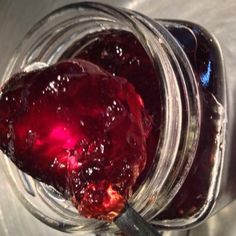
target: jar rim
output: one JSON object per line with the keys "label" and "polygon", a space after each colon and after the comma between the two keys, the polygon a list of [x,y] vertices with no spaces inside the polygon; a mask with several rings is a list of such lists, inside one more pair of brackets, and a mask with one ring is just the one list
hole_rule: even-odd
{"label": "jar rim", "polygon": [[[47,60],[49,64],[56,60],[60,56],[52,52],[54,51],[50,48],[43,52],[45,44],[41,44],[43,40],[48,40],[56,35],[51,34],[52,27],[50,23],[54,22],[54,27],[60,26],[60,19],[68,13],[67,21],[64,18],[63,26],[67,25],[78,17],[78,22],[83,22],[81,15],[88,17],[88,12],[94,11],[98,14],[101,20],[107,20],[114,27],[121,26],[127,30],[131,30],[141,43],[149,55],[154,66],[162,71],[162,87],[165,92],[163,97],[165,106],[164,114],[165,118],[162,129],[161,143],[158,150],[159,160],[153,167],[155,170],[153,175],[148,176],[145,183],[139,188],[129,202],[146,218],[150,219],[165,207],[170,199],[174,197],[174,192],[170,190],[171,185],[176,193],[180,185],[180,180],[176,183],[176,174],[181,172],[184,168],[186,174],[191,165],[192,158],[188,158],[190,153],[194,157],[195,145],[198,142],[200,118],[200,108],[199,97],[197,86],[194,81],[194,75],[191,70],[186,69],[189,65],[188,59],[184,57],[186,73],[190,78],[191,88],[194,98],[190,103],[189,98],[185,103],[190,113],[184,118],[183,104],[182,95],[189,96],[181,71],[181,67],[178,61],[182,55],[180,55],[182,51],[178,47],[174,39],[170,38],[175,46],[175,53],[168,45],[168,41],[166,37],[170,37],[166,31],[156,22],[140,14],[127,10],[114,8],[105,4],[86,2],[67,5],[54,11],[37,23],[28,33],[22,43],[17,49],[3,77],[5,82],[13,74],[39,58],[43,58],[41,61]],[[35,216],[45,223],[57,229],[68,231],[73,231],[79,228],[72,223],[70,228],[64,229],[58,227],[58,222],[52,219],[48,220],[42,212],[34,206],[29,203],[25,197],[18,191],[21,200]],[[195,132],[193,137],[185,137],[185,141],[181,140],[181,135],[183,135],[183,119],[187,119],[186,130]],[[178,163],[179,170],[176,172],[176,160],[179,156],[180,142],[184,142],[186,147],[185,154]],[[8,163],[8,170],[12,179],[13,187],[17,192],[17,181],[14,177],[16,170],[12,170],[12,165]],[[96,221],[86,219],[88,227],[85,227],[85,230]],[[105,224],[100,222],[95,224],[106,228],[113,228]],[[174,68],[179,70],[179,78],[177,78]],[[60,34],[64,32],[61,28],[57,33]],[[66,221],[70,226],[70,220]],[[183,87],[181,92],[179,86]],[[181,182],[185,179],[181,177]],[[40,38],[40,42],[36,41]],[[32,43],[35,46],[31,47]],[[175,166],[175,171],[172,170]]]}

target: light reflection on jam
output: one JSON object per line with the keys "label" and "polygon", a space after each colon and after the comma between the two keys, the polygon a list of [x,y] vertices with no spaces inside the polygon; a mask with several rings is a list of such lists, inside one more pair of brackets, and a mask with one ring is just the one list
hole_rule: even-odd
{"label": "light reflection on jam", "polygon": [[20,169],[35,178],[47,184],[54,186],[58,191],[71,200],[82,215],[99,219],[112,220],[124,207],[125,202],[132,194],[135,183],[140,174],[144,170],[147,159],[146,142],[151,129],[151,118],[146,112],[142,99],[131,84],[125,78],[116,77],[87,61],[78,59],[62,62],[44,69],[27,73],[23,72],[16,74],[3,86],[0,101],[0,148]]}

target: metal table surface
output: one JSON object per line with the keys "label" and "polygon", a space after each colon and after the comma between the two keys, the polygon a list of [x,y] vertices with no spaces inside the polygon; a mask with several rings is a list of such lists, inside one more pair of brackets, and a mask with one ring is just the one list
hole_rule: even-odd
{"label": "metal table surface", "polygon": [[[176,1],[168,0],[110,0],[104,0],[103,2],[136,10],[155,18],[169,18],[190,20],[204,26],[217,37],[223,47],[223,51],[226,62],[227,74],[231,79],[235,79],[236,73],[236,67],[233,65],[236,60],[236,0],[180,0]],[[43,0],[39,1],[27,0],[0,0],[0,73],[2,74],[16,46],[22,39],[25,34],[36,21],[57,7],[77,1],[65,0]],[[0,188],[0,236],[46,236],[50,235],[59,236],[65,235],[64,233],[58,232],[48,227],[37,220],[28,213],[15,197],[7,182],[4,174],[0,171],[0,177],[1,181]],[[211,218],[205,223],[191,231],[185,232],[170,232],[164,234],[167,236],[195,236],[199,235],[206,236],[218,236],[222,235],[231,236],[236,236],[236,202],[234,202],[219,213]]]}

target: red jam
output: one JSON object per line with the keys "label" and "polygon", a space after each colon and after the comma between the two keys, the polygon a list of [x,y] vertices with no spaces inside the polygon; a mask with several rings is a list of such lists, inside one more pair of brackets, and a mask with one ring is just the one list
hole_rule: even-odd
{"label": "red jam", "polygon": [[159,78],[161,77],[161,73],[155,70],[148,55],[139,41],[132,33],[126,31],[112,30],[105,31],[102,31],[92,35],[86,36],[85,45],[74,45],[66,51],[60,60],[64,60],[70,58],[81,58],[89,61],[95,64],[109,72],[114,76],[120,76],[125,78],[133,85],[135,89],[142,98],[145,108],[152,117],[152,128],[146,141],[147,149],[147,161],[145,169],[137,180],[136,188],[140,185],[148,173],[151,166],[154,160],[159,140],[162,118],[162,114],[163,110],[161,100],[161,91]]}
{"label": "red jam", "polygon": [[[28,73],[19,73],[12,77],[2,89],[0,101],[0,148],[19,168],[37,179],[53,186],[66,197],[71,199],[83,216],[111,220],[123,209],[125,201],[129,198],[148,172],[150,166],[153,162],[159,138],[162,112],[159,79],[160,75],[154,69],[146,52],[135,36],[128,32],[115,30],[99,32],[90,36],[89,44],[81,45],[73,45],[61,58],[62,62],[48,68]],[[210,183],[211,169],[214,161],[211,156],[215,133],[215,128],[212,118],[211,94],[221,96],[217,85],[221,68],[218,62],[218,54],[211,42],[211,38],[205,31],[187,23],[178,24],[186,27],[172,27],[167,24],[166,28],[179,42],[189,59],[198,80],[202,107],[202,121],[200,138],[196,156],[187,179],[169,206],[159,215],[158,219],[172,219],[188,217],[194,215],[205,204]],[[69,58],[77,58],[70,61],[62,61]],[[192,32],[186,31],[187,26]]]}
{"label": "red jam", "polygon": [[99,219],[112,220],[124,207],[125,202],[132,194],[137,179],[145,167],[147,160],[146,140],[150,132],[152,124],[151,119],[144,107],[143,100],[135,90],[134,86],[123,77],[113,76],[96,65],[84,60],[77,59],[60,62],[55,65],[42,69],[26,73],[22,72],[15,75],[3,86],[0,99],[0,148],[21,170],[29,174],[36,179],[53,186],[66,197],[71,199],[82,215]]}
{"label": "red jam", "polygon": [[[172,35],[173,35],[185,52],[191,64],[196,77],[199,88],[201,103],[202,120],[199,143],[195,159],[187,178],[180,190],[172,201],[161,214],[156,217],[159,220],[185,218],[190,217],[197,213],[203,207],[206,202],[208,192],[210,185],[211,174],[214,161],[212,154],[216,132],[215,124],[212,118],[215,117],[214,108],[214,100],[212,103],[212,95],[216,96],[219,101],[222,96],[222,87],[219,76],[222,75],[222,68],[218,51],[212,40],[212,36],[200,27],[189,23],[183,22],[168,23],[169,24],[162,23]],[[81,45],[74,45],[63,55],[62,59],[73,57],[86,59],[96,64],[117,76],[123,76],[133,85],[142,98],[146,109],[153,118],[151,133],[147,139],[147,163],[145,169],[142,173],[141,178],[138,179],[138,183],[147,172],[153,160],[158,143],[162,118],[160,88],[158,81],[161,75],[154,70],[149,58],[142,46],[132,33],[124,31],[103,31],[90,36],[89,44],[85,44],[81,49]]]}

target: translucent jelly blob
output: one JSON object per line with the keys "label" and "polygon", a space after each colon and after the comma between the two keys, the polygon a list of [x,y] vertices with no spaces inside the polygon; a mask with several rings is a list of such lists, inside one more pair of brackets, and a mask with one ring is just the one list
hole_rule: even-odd
{"label": "translucent jelly blob", "polygon": [[12,76],[2,88],[0,100],[0,148],[20,169],[36,179],[52,186],[64,196],[72,201],[76,207],[83,216],[106,220],[112,220],[123,210],[126,200],[132,195],[134,186],[138,177],[144,169],[147,161],[146,141],[152,128],[152,118],[145,109],[143,101],[132,85],[125,78],[112,75],[90,62],[80,59],[74,59],[60,62],[49,67],[29,72],[21,72]]}

